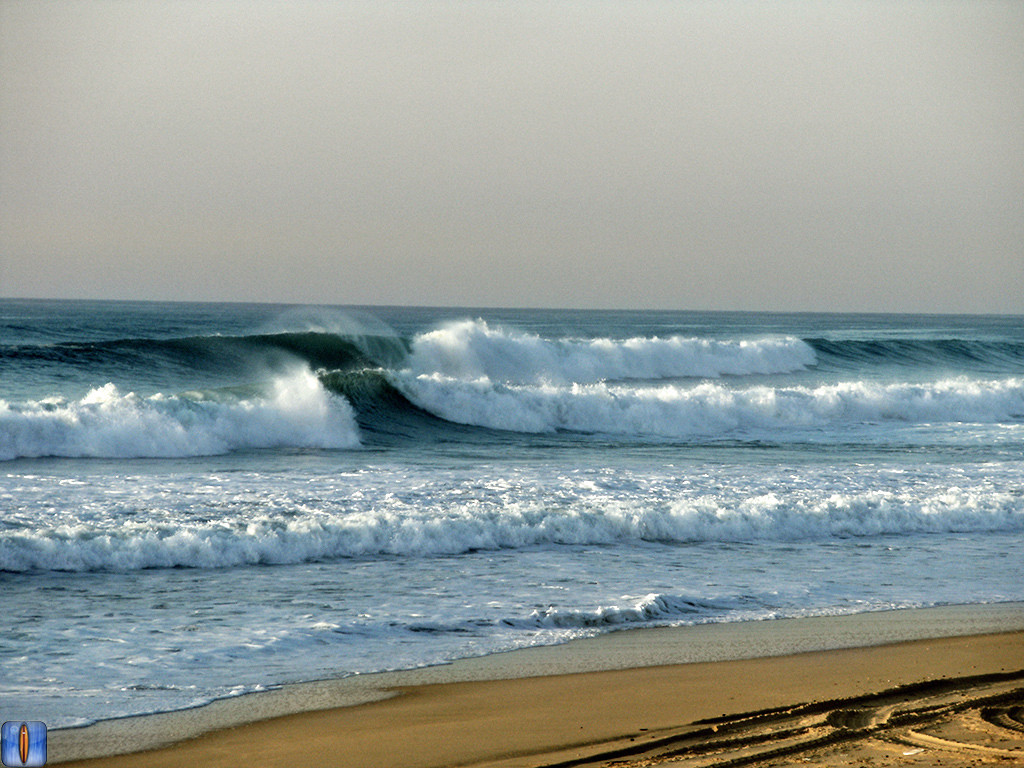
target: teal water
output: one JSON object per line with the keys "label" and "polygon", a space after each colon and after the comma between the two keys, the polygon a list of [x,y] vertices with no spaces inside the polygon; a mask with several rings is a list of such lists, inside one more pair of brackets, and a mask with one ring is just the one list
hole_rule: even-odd
{"label": "teal water", "polygon": [[127,714],[173,709],[286,682],[425,664],[626,627],[858,612],[906,606],[1024,600],[1024,317],[982,317],[308,307],[0,300],[0,579],[9,625],[0,639],[0,708],[12,717],[68,725]]}

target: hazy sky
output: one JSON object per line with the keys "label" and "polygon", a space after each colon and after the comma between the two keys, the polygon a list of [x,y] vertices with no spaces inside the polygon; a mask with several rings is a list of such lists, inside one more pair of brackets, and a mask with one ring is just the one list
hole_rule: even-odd
{"label": "hazy sky", "polygon": [[804,310],[1024,312],[1024,2],[892,2],[658,1],[243,2],[0,0],[0,296],[282,301],[320,303]]}

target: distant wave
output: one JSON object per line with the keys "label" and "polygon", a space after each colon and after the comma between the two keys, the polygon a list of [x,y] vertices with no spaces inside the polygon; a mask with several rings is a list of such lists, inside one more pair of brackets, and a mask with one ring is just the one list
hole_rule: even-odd
{"label": "distant wave", "polygon": [[610,544],[626,541],[693,543],[698,542],[783,541],[918,533],[1024,531],[1024,497],[1019,492],[954,488],[849,493],[764,494],[743,498],[700,495],[668,501],[629,499],[593,505],[581,499],[557,505],[505,499],[487,503],[442,499],[425,507],[386,498],[369,510],[331,509],[327,502],[295,505],[294,514],[282,515],[258,510],[234,512],[209,522],[174,521],[170,518],[128,520],[64,516],[52,527],[29,521],[13,521],[0,535],[0,571],[128,571],[151,568],[215,568],[257,564],[288,564],[337,558],[387,555],[413,557],[458,554],[472,551],[547,546]]}
{"label": "distant wave", "polygon": [[843,339],[809,338],[806,342],[815,352],[823,365],[862,370],[878,366],[899,366],[904,368],[933,369],[939,368],[950,371],[1017,373],[1024,367],[1024,343],[1019,342],[953,338],[883,338]]}
{"label": "distant wave", "polygon": [[19,403],[0,402],[0,460],[28,457],[106,457],[121,458],[198,456],[224,453],[239,449],[289,446],[328,448],[351,448],[359,445],[358,431],[350,405],[341,398],[326,391],[311,371],[298,369],[273,381],[265,395],[241,399],[225,394],[218,400],[211,395],[143,396],[119,392],[113,383],[93,390],[80,400],[72,401],[57,398]]}
{"label": "distant wave", "polygon": [[979,373],[1019,373],[1024,365],[1024,342],[950,338],[874,338],[834,339],[819,337],[766,336],[762,338],[717,339],[676,335],[623,338],[558,336],[548,337],[468,319],[449,323],[406,339],[384,328],[335,330],[320,327],[235,336],[215,335],[172,338],[129,338],[101,341],[70,341],[51,344],[0,345],[0,364],[54,363],[78,368],[86,374],[90,366],[123,366],[127,372],[141,367],[170,367],[184,371],[200,369],[239,370],[304,364],[314,370],[355,371],[366,369],[404,370],[419,376],[435,376],[472,381],[486,379],[495,383],[556,385],[785,374],[821,367],[868,371],[889,366],[943,371],[948,375]]}
{"label": "distant wave", "polygon": [[[459,439],[470,429],[539,433],[586,433],[671,439],[716,438],[760,430],[818,429],[869,423],[998,423],[1024,420],[1024,343],[963,339],[836,339],[781,336],[723,339],[671,335],[624,338],[543,336],[466,318],[405,338],[378,326],[324,327],[235,336],[214,335],[163,339],[138,338],[45,345],[0,346],[0,362],[34,371],[35,364],[76,367],[77,382],[138,381],[139,371],[169,371],[182,390],[194,382],[286,380],[296,368],[317,372],[319,395],[338,413],[327,419],[310,410],[306,388],[284,397],[223,399],[185,395],[138,397],[107,385],[78,400],[48,399],[0,404],[0,459],[28,456],[181,456],[277,445],[337,447],[355,444],[360,434],[390,440]],[[826,370],[850,380],[805,387],[797,384]],[[893,366],[913,371],[897,380],[889,373]],[[148,382],[153,392],[161,377]]]}
{"label": "distant wave", "polygon": [[611,380],[628,380],[782,373],[803,369],[815,363],[815,352],[806,343],[791,337],[747,340],[715,340],[675,336],[620,339],[602,338],[546,338],[533,334],[496,328],[481,320],[468,320],[452,323],[419,335],[412,342],[410,356],[403,366],[414,375],[443,377],[471,381],[483,380],[512,384],[583,384]]}

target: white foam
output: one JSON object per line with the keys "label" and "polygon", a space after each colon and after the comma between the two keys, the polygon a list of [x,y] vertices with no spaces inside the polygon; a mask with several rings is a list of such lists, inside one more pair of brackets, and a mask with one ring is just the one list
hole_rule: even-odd
{"label": "white foam", "polygon": [[0,460],[42,456],[119,458],[200,456],[224,453],[240,449],[288,446],[324,448],[353,448],[359,445],[358,430],[351,407],[342,397],[327,393],[308,369],[297,369],[274,380],[266,396],[248,399],[216,400],[159,394],[148,397],[120,392],[113,383],[94,389],[80,400],[51,399],[13,404],[0,400]]}
{"label": "white foam", "polygon": [[584,383],[624,379],[653,379],[794,372],[812,365],[817,361],[813,349],[801,340],[791,337],[748,340],[713,340],[676,336],[621,339],[548,339],[533,334],[493,327],[482,320],[452,322],[415,338],[406,368],[413,374],[467,380],[485,379],[495,382],[519,384],[553,384]]}
{"label": "white foam", "polygon": [[982,381],[959,378],[920,384],[853,381],[812,387],[734,387],[716,381],[690,385],[631,386],[603,383],[581,384],[500,384],[488,377],[469,379],[436,374],[395,374],[392,382],[415,404],[449,421],[497,429],[522,432],[569,431],[667,437],[716,436],[744,430],[772,430],[886,422],[907,423],[987,423],[1012,422],[1024,418],[1024,379]]}
{"label": "white foam", "polygon": [[[206,521],[207,497],[187,498],[187,515],[160,508],[143,517],[69,508],[42,521],[14,512],[11,528],[0,535],[0,570],[125,571],[149,568],[224,567],[253,564],[288,564],[336,558],[382,555],[420,557],[542,546],[613,544],[632,541],[686,542],[791,541],[863,536],[971,531],[1024,531],[1024,497],[986,487],[914,487],[903,490],[863,490],[848,493],[792,489],[779,495],[769,490],[743,486],[724,492],[682,493],[666,480],[666,487],[624,492],[591,492],[584,486],[562,488],[560,505],[533,498],[532,487],[506,490],[487,500],[442,495],[433,501],[403,500],[404,493],[360,505],[358,492],[346,489],[333,499],[318,499],[315,505],[273,496],[222,502],[216,521]],[[265,510],[288,509],[287,515]]]}

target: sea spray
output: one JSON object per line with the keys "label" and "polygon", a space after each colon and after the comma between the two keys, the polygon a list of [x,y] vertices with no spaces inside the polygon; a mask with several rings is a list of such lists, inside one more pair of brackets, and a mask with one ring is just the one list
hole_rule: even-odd
{"label": "sea spray", "polygon": [[341,397],[327,393],[309,369],[297,369],[272,381],[264,395],[244,398],[154,394],[148,397],[122,392],[112,383],[94,389],[77,401],[55,398],[15,403],[0,401],[0,460],[48,456],[129,458],[197,456],[218,454],[240,449],[278,447],[354,448],[359,445],[358,431],[351,408]]}
{"label": "sea spray", "polygon": [[411,374],[469,380],[487,380],[495,383],[560,385],[627,379],[652,379],[781,373],[801,370],[815,363],[815,353],[809,345],[793,337],[756,339],[714,340],[679,336],[615,338],[545,338],[535,334],[492,326],[483,320],[467,320],[448,324],[415,337],[406,367]]}

